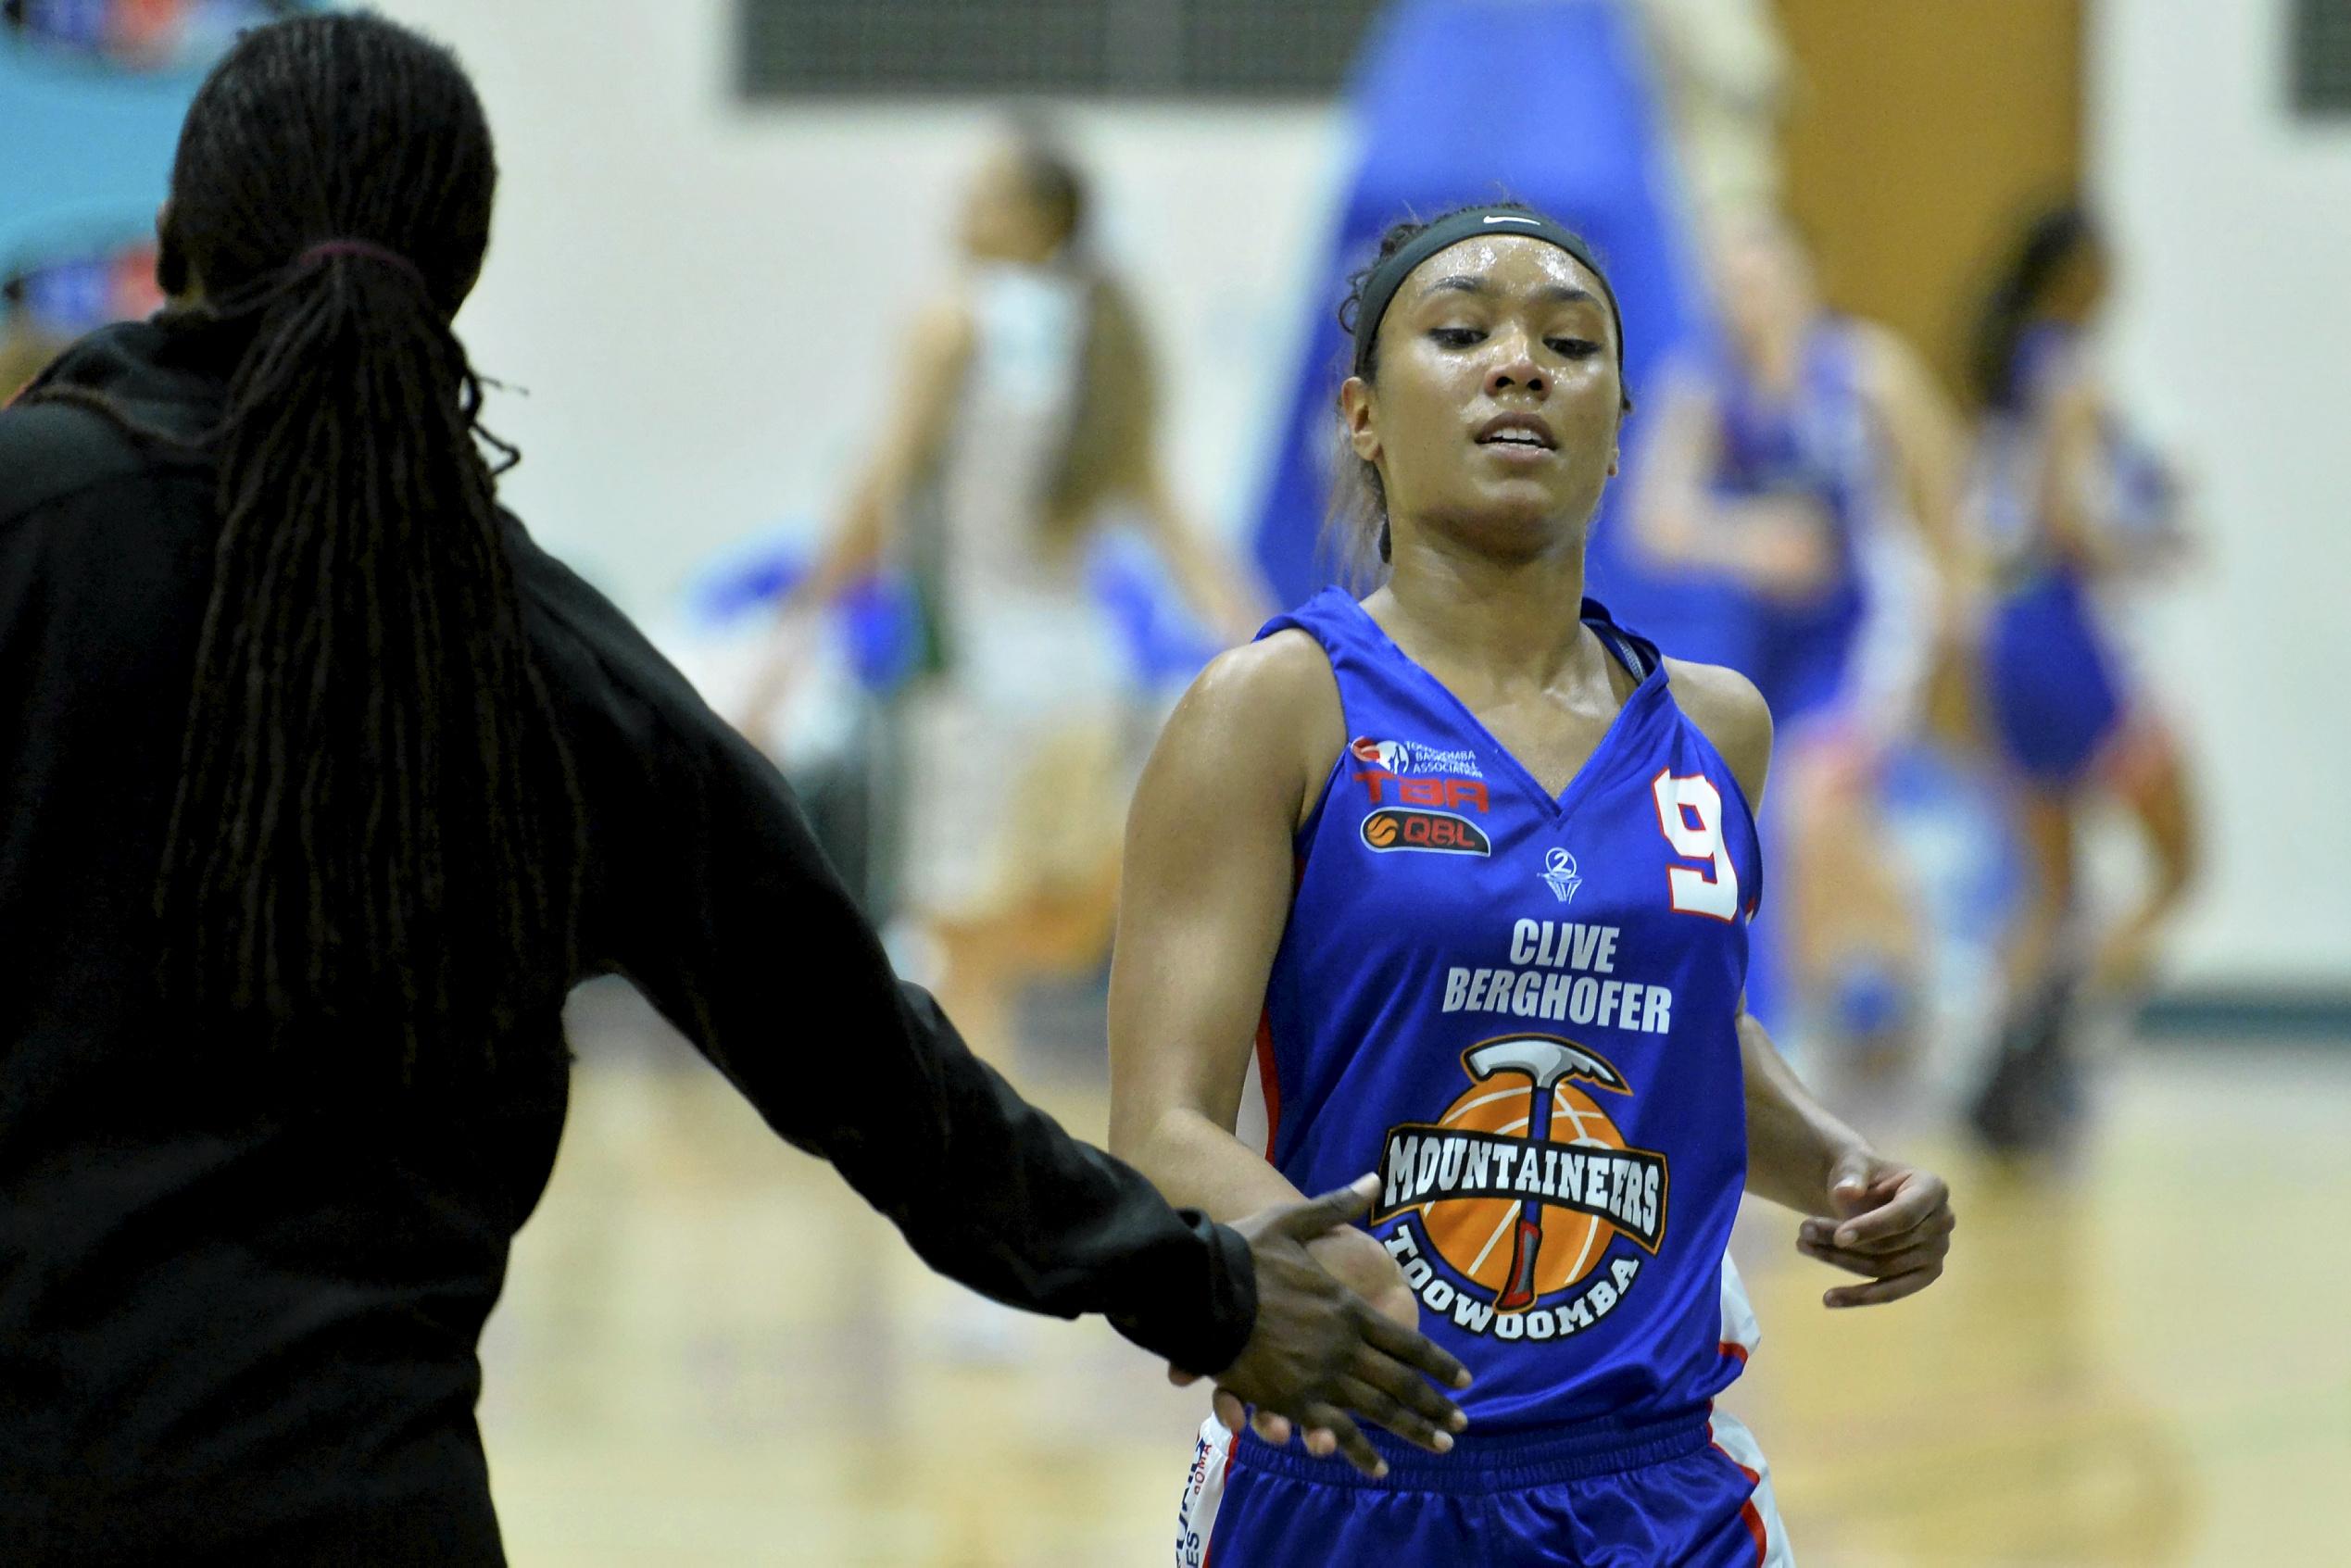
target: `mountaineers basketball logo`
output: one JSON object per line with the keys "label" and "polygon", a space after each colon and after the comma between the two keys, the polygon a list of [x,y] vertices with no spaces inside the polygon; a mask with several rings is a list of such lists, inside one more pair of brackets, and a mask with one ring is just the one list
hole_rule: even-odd
{"label": "mountaineers basketball logo", "polygon": [[1490,839],[1471,815],[1483,815],[1490,808],[1489,792],[1473,752],[1429,747],[1412,743],[1358,737],[1349,744],[1357,780],[1364,785],[1372,809],[1360,824],[1362,842],[1376,852],[1417,851],[1490,856]]}
{"label": "mountaineers basketball logo", "polygon": [[1389,1130],[1381,1166],[1384,1186],[1373,1223],[1403,1219],[1384,1242],[1425,1307],[1471,1332],[1505,1340],[1561,1338],[1592,1326],[1617,1307],[1663,1241],[1669,1176],[1665,1155],[1631,1147],[1593,1092],[1630,1098],[1633,1089],[1612,1064],[1580,1044],[1551,1035],[1511,1035],[1473,1045],[1462,1057],[1469,1084],[1434,1123],[1406,1123]]}

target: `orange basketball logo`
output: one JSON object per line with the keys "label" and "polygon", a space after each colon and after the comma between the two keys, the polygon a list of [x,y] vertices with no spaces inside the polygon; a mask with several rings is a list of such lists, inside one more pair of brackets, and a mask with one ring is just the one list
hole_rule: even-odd
{"label": "orange basketball logo", "polygon": [[[1426,1233],[1433,1248],[1459,1275],[1501,1296],[1510,1284],[1515,1227],[1522,1217],[1523,1201],[1506,1198],[1467,1198],[1430,1202],[1423,1210]],[[1598,1261],[1614,1230],[1603,1218],[1545,1205],[1540,1210],[1540,1236],[1530,1278],[1530,1297],[1549,1296],[1579,1281]],[[1511,1135],[1523,1134],[1528,1123],[1531,1092],[1525,1081],[1479,1084],[1454,1100],[1438,1125]],[[1603,1111],[1580,1090],[1562,1082],[1553,1086],[1551,1141],[1582,1148],[1624,1149],[1626,1141]]]}
{"label": "orange basketball logo", "polygon": [[1621,1235],[1653,1256],[1663,1237],[1667,1166],[1663,1155],[1631,1147],[1592,1089],[1629,1098],[1632,1088],[1608,1061],[1574,1041],[1523,1034],[1482,1042],[1464,1053],[1464,1069],[1472,1081],[1434,1123],[1400,1125],[1389,1133],[1379,1220],[1416,1212],[1427,1247],[1460,1283],[1485,1295],[1498,1313],[1524,1313],[1542,1299],[1576,1286],[1600,1266],[1613,1238]]}
{"label": "orange basketball logo", "polygon": [[1398,833],[1398,824],[1392,817],[1383,814],[1376,814],[1364,823],[1364,834],[1366,842],[1375,847],[1385,848],[1394,845]]}

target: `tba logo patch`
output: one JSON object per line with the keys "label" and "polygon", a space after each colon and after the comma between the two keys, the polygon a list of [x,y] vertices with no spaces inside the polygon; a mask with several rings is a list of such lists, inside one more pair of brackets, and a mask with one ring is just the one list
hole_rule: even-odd
{"label": "tba logo patch", "polygon": [[1363,821],[1360,831],[1363,842],[1376,852],[1415,851],[1459,854],[1484,857],[1490,855],[1490,842],[1483,830],[1468,818],[1444,811],[1386,806],[1370,813]]}

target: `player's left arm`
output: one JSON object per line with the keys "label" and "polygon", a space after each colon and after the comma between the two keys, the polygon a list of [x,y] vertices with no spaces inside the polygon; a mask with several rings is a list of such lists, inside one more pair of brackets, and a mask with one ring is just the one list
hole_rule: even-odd
{"label": "player's left arm", "polygon": [[1968,622],[1988,573],[1962,520],[1964,443],[1961,423],[1930,368],[1905,338],[1876,323],[1857,322],[1863,391],[1887,445],[1908,513],[1933,566],[1936,579],[1938,633],[1955,635]]}
{"label": "player's left arm", "polygon": [[1210,540],[1178,503],[1154,449],[1142,454],[1132,487],[1136,509],[1152,544],[1159,550],[1185,597],[1221,640],[1234,646],[1246,644],[1274,609],[1264,589],[1234,555]]}
{"label": "player's left arm", "polygon": [[1798,1230],[1797,1249],[1804,1255],[1862,1277],[1864,1283],[1832,1287],[1822,1299],[1830,1308],[1880,1304],[1915,1294],[1941,1277],[1955,1222],[1947,1185],[1938,1174],[1881,1155],[1811,1096],[1777,1049],[1762,1024],[1743,1009],[1738,1021],[1744,1080],[1749,1153],[1747,1190],[1806,1215]]}
{"label": "player's left arm", "polygon": [[[1935,1173],[1884,1157],[1810,1094],[1778,1050],[1764,1025],[1746,1011],[1742,996],[1737,1023],[1741,1057],[1748,1146],[1747,1190],[1806,1216],[1797,1233],[1799,1252],[1863,1277],[1864,1283],[1832,1288],[1823,1298],[1830,1308],[1878,1304],[1917,1293],[1941,1276],[1955,1221],[1946,1183]],[[1760,811],[1772,748],[1768,709],[1750,681],[1727,668],[1668,661],[1677,698],[1729,767],[1754,810]]]}

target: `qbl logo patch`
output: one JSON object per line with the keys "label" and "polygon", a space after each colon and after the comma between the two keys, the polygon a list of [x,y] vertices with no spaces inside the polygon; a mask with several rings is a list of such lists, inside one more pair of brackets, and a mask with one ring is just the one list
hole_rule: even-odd
{"label": "qbl logo patch", "polygon": [[1467,818],[1443,811],[1390,807],[1376,809],[1364,818],[1360,830],[1363,842],[1375,852],[1422,851],[1489,857],[1491,843],[1483,830]]}

